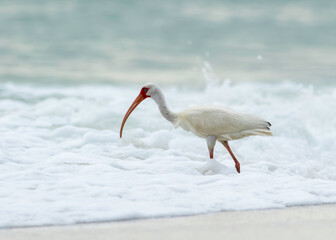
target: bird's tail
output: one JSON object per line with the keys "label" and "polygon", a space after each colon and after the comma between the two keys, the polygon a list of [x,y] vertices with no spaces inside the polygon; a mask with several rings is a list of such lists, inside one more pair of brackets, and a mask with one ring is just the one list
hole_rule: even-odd
{"label": "bird's tail", "polygon": [[272,126],[270,122],[268,122],[264,121],[262,126],[260,127],[262,128],[253,129],[254,135],[269,136],[273,136],[272,131],[271,133],[270,127]]}
{"label": "bird's tail", "polygon": [[269,128],[267,129],[256,129],[252,130],[253,134],[253,135],[268,136],[273,136],[273,135]]}

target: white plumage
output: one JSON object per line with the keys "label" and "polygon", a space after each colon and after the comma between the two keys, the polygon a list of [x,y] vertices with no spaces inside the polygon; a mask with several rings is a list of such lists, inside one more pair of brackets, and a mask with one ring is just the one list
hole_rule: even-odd
{"label": "white plumage", "polygon": [[218,140],[226,141],[227,140],[233,140],[252,135],[272,135],[269,128],[270,124],[263,119],[247,114],[242,114],[226,108],[211,106],[195,106],[197,107],[188,108],[177,115],[177,121],[175,126],[181,126],[184,130],[189,131],[200,137],[205,138],[209,136],[216,136]]}
{"label": "white plumage", "polygon": [[162,115],[176,127],[180,127],[187,131],[189,131],[198,136],[206,139],[210,156],[210,159],[206,165],[199,170],[203,173],[213,169],[214,166],[218,167],[222,165],[213,159],[213,154],[215,143],[217,141],[223,144],[230,154],[234,161],[237,172],[240,172],[240,164],[232,152],[227,141],[234,140],[253,135],[271,136],[270,123],[258,117],[248,114],[239,113],[227,108],[212,106],[198,106],[189,108],[179,113],[174,113],[170,111],[167,105],[163,94],[160,88],[154,84],[146,84],[141,90],[139,95],[132,104],[126,114],[123,120],[120,131],[120,137],[122,137],[122,133],[125,122],[133,110],[146,98],[151,97],[157,104]]}

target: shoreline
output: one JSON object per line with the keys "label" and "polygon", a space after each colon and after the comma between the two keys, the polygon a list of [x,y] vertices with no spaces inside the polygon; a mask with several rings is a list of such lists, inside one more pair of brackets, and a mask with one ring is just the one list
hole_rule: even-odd
{"label": "shoreline", "polygon": [[19,229],[33,228],[52,227],[61,227],[81,225],[102,224],[129,222],[133,222],[147,220],[165,219],[182,218],[202,216],[221,214],[228,213],[240,212],[241,213],[245,212],[262,211],[281,210],[293,208],[317,207],[321,206],[336,205],[336,203],[322,203],[318,204],[296,205],[277,208],[265,208],[257,209],[235,210],[227,210],[210,212],[202,213],[178,215],[164,216],[143,217],[131,218],[124,218],[113,220],[108,220],[86,221],[73,223],[57,224],[53,224],[31,225],[11,226],[5,227],[0,226],[0,230]]}
{"label": "shoreline", "polygon": [[296,206],[278,209],[235,211],[230,211],[190,216],[138,219],[108,222],[92,223],[84,223],[72,225],[43,226],[12,228],[0,229],[0,239],[11,239],[15,240],[24,239],[92,239],[159,239],[204,239],[202,238],[215,239],[231,238],[238,239],[248,238],[269,239],[319,239],[326,238],[330,239],[336,235],[336,204],[325,204],[321,205]]}

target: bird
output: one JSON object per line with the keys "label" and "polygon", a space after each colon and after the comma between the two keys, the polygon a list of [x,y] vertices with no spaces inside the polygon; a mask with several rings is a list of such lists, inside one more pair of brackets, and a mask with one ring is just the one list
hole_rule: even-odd
{"label": "bird", "polygon": [[214,149],[216,142],[221,143],[226,149],[235,163],[235,167],[238,174],[241,171],[240,164],[229,146],[229,141],[237,140],[246,137],[254,135],[268,136],[272,136],[272,133],[270,129],[271,123],[263,119],[250,114],[240,113],[228,108],[210,105],[190,107],[178,113],[172,112],[168,107],[164,95],[159,86],[153,83],[148,83],[142,87],[139,94],[129,108],[122,121],[120,131],[120,138],[122,138],[123,128],[128,118],[135,108],[144,100],[148,98],[152,98],[158,106],[159,110],[164,118],[173,124],[175,128],[180,127],[185,130],[191,132],[195,135],[206,140],[210,158],[206,164],[198,170],[203,174],[213,169],[216,166],[225,166],[214,160]]}

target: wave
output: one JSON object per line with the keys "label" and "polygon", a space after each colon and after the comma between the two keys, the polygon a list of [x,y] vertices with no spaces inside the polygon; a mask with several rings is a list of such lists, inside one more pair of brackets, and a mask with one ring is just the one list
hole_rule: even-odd
{"label": "wave", "polygon": [[234,83],[227,81],[208,84],[203,90],[190,87],[167,86],[163,89],[169,106],[176,111],[198,104],[214,104],[257,115],[272,123],[273,137],[251,137],[232,142],[231,146],[241,164],[241,174],[236,174],[233,161],[222,146],[216,145],[214,157],[228,168],[227,174],[214,174],[202,175],[196,170],[209,159],[205,141],[180,129],[175,130],[160,114],[154,102],[150,100],[144,101],[130,117],[125,127],[123,140],[118,137],[122,117],[142,86],[116,86],[105,84],[86,84],[70,86],[49,86],[15,83],[0,84],[0,170],[0,204],[2,208],[0,218],[0,227],[5,227],[86,222],[162,216],[175,216],[229,210],[276,208],[297,205],[336,203],[336,144],[334,140],[336,133],[336,87],[318,87],[290,82],[272,83]]}

